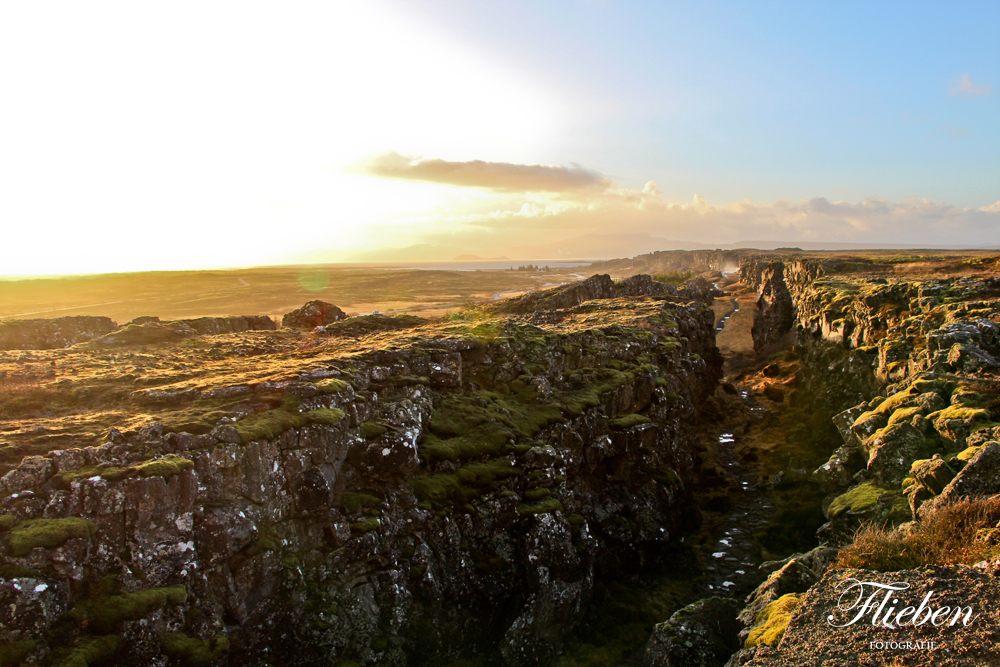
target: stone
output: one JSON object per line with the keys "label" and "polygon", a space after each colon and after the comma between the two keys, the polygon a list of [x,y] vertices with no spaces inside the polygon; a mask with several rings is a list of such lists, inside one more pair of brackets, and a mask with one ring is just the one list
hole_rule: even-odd
{"label": "stone", "polygon": [[348,316],[341,309],[334,305],[320,300],[313,300],[308,302],[300,308],[286,314],[282,318],[282,326],[288,328],[298,328],[311,329],[324,326],[344,319]]}
{"label": "stone", "polygon": [[736,619],[741,606],[733,598],[713,597],[695,602],[677,611],[666,621],[655,626],[653,633],[646,646],[643,664],[647,667],[720,667],[740,647],[739,636],[740,625]]}

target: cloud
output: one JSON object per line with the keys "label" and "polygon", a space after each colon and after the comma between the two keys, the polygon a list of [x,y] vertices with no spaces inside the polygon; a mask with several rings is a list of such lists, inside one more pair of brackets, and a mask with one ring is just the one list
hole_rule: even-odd
{"label": "cloud", "polygon": [[743,241],[774,241],[786,246],[802,242],[894,244],[925,247],[965,245],[971,247],[994,243],[995,230],[1000,223],[1000,202],[975,210],[917,198],[896,202],[874,197],[855,202],[834,201],[821,197],[806,200],[759,203],[746,200],[715,206],[696,194],[686,203],[669,202],[660,195],[654,182],[641,190],[615,189],[551,202],[540,195],[507,195],[491,201],[485,209],[452,209],[405,222],[409,229],[418,230],[419,242],[464,247],[467,252],[511,255],[509,249],[531,245],[558,244],[564,240],[591,234],[616,236],[643,234],[684,244],[726,245]]}
{"label": "cloud", "polygon": [[355,168],[358,172],[377,177],[436,183],[462,187],[480,188],[500,192],[570,192],[607,190],[615,184],[609,179],[576,165],[570,167],[539,165],[526,165],[480,161],[454,162],[436,159],[410,158],[391,151],[365,160]]}
{"label": "cloud", "polygon": [[948,125],[946,128],[946,133],[950,136],[967,136],[970,134],[968,130],[964,128],[955,126]]}
{"label": "cloud", "polygon": [[992,85],[977,85],[973,83],[969,75],[965,74],[958,79],[950,82],[952,86],[948,92],[951,95],[970,97],[978,96],[991,95]]}

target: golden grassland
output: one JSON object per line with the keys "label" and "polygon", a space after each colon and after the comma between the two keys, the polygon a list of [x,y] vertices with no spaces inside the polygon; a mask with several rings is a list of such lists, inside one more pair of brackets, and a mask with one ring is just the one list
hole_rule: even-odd
{"label": "golden grassland", "polygon": [[51,318],[78,315],[107,316],[122,324],[138,316],[153,315],[165,320],[226,315],[268,315],[276,319],[314,298],[333,303],[351,314],[424,309],[429,313],[453,312],[468,304],[491,301],[497,293],[532,290],[547,284],[574,281],[574,271],[519,271],[501,270],[461,271],[330,267],[272,267],[232,270],[123,273],[0,281],[0,319]]}

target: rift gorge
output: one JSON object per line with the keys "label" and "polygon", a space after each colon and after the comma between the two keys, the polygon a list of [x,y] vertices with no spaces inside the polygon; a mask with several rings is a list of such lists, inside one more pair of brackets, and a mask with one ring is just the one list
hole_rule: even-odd
{"label": "rift gorge", "polygon": [[[373,314],[352,316],[319,299],[276,321],[259,313],[163,320],[154,314],[120,325],[105,316],[2,320],[0,328],[0,665],[95,665],[685,666],[708,667],[889,664],[989,665],[1000,637],[1000,374],[1000,258],[989,254],[812,253],[788,251],[671,251],[593,264],[582,279],[456,310],[445,317]],[[889,641],[919,646],[901,653],[884,648]]]}

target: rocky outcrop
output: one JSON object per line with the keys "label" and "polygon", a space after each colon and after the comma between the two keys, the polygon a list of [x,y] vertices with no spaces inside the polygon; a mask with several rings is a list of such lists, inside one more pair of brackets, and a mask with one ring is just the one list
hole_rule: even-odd
{"label": "rocky outcrop", "polygon": [[[230,396],[271,401],[267,409],[238,407],[209,433],[168,432],[156,423],[126,435],[112,430],[105,445],[28,458],[0,480],[0,526],[3,548],[0,582],[3,618],[0,641],[35,662],[82,650],[123,665],[165,664],[168,659],[245,665],[380,664],[447,663],[476,652],[499,655],[506,665],[533,665],[556,656],[563,636],[581,621],[596,582],[621,566],[648,566],[698,518],[690,498],[695,450],[691,426],[721,373],[710,310],[700,302],[668,303],[643,299],[598,302],[549,313],[546,325],[501,320],[485,335],[454,336],[328,359],[293,379],[260,380],[233,388]],[[602,327],[584,323],[596,316],[609,323]],[[160,395],[135,400],[168,401]]]}
{"label": "rocky outcrop", "polygon": [[497,312],[523,314],[539,311],[556,310],[570,308],[589,300],[642,296],[669,298],[673,300],[696,300],[711,303],[713,296],[720,294],[711,284],[704,280],[694,281],[681,287],[655,281],[648,275],[642,273],[616,282],[608,274],[598,274],[580,282],[542,292],[530,293],[525,295],[504,300],[494,305],[493,310]]}
{"label": "rocky outcrop", "polygon": [[770,344],[775,343],[790,331],[794,321],[795,309],[791,294],[785,282],[784,274],[785,266],[781,261],[772,261],[763,272],[761,286],[756,305],[757,309],[752,329],[752,334],[755,352],[760,353]]}
{"label": "rocky outcrop", "polygon": [[314,329],[345,319],[348,315],[335,305],[319,300],[314,300],[308,302],[300,308],[286,314],[282,318],[282,327]]}
{"label": "rocky outcrop", "polygon": [[209,317],[165,322],[161,322],[156,318],[141,318],[139,323],[131,323],[106,335],[95,338],[94,342],[103,346],[155,344],[172,341],[198,335],[214,335],[252,331],[261,331],[276,330],[277,326],[268,316],[229,316],[227,317]]}
{"label": "rocky outcrop", "polygon": [[656,626],[645,650],[644,663],[645,667],[722,667],[739,646],[738,635],[740,627],[736,617],[740,610],[740,604],[732,598],[712,597],[691,604],[674,613],[667,621]]}
{"label": "rocky outcrop", "polygon": [[0,350],[35,350],[63,348],[107,334],[116,328],[116,323],[107,317],[76,316],[51,319],[7,320],[0,322]]}

